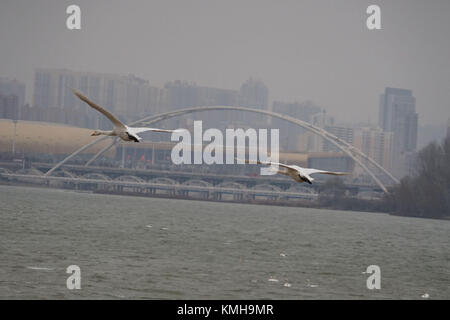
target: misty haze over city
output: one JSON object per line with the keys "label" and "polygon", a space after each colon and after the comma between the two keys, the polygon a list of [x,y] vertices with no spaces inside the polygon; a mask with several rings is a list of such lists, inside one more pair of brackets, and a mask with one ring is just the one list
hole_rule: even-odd
{"label": "misty haze over city", "polygon": [[67,1],[3,1],[0,16],[0,37],[2,44],[0,75],[25,82],[27,86],[26,102],[31,103],[34,72],[35,68],[47,67],[104,73],[131,74],[149,80],[151,85],[162,86],[166,81],[183,80],[201,85],[235,90],[250,76],[261,80],[269,87],[269,100],[298,101],[312,100],[340,121],[378,123],[378,100],[385,87],[409,88],[416,96],[419,125],[444,125],[450,116],[450,60],[450,44],[448,40],[450,21],[447,17],[450,4],[447,0],[435,1],[430,5],[425,1],[377,1],[382,7],[382,30],[372,32],[365,27],[365,10],[371,1],[285,1],[280,3],[269,1],[77,1],[82,8],[83,21],[82,30],[73,33],[65,27]]}
{"label": "misty haze over city", "polygon": [[[250,310],[284,319],[274,300],[311,299],[446,299],[450,298],[448,259],[450,223],[450,0],[441,0],[85,0],[0,0],[0,299],[159,299],[176,300],[162,312],[179,316],[246,316]],[[259,300],[253,304],[235,304],[194,306],[192,299]]]}

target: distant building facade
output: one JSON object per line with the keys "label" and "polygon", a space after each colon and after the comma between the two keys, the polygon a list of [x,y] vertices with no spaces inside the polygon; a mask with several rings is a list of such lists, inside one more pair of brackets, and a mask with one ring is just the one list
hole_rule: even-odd
{"label": "distant building facade", "polygon": [[[394,136],[393,132],[384,132],[381,128],[365,127],[355,128],[354,141],[353,145],[375,161],[388,171],[392,170],[392,154],[394,146]],[[365,164],[368,165],[367,161]]]}
{"label": "distant building facade", "polygon": [[240,90],[240,106],[254,108],[262,110],[267,110],[268,106],[269,91],[266,85],[262,81],[250,78],[242,84]]}
{"label": "distant building facade", "polygon": [[188,107],[201,106],[212,106],[216,105],[233,106],[238,105],[239,92],[235,90],[224,89],[202,86],[197,86],[196,84],[178,80],[166,83],[164,87],[165,91],[166,103],[171,110],[175,110]]}
{"label": "distant building facade", "polygon": [[10,119],[15,120],[19,119],[20,116],[19,111],[19,100],[17,96],[13,94],[6,95],[0,94],[0,118],[5,119]]}
{"label": "distant building facade", "polygon": [[[77,111],[96,119],[98,127],[110,127],[109,121],[92,110],[71,92],[71,88],[75,88],[81,91],[91,99],[124,119],[128,121],[133,120],[142,116],[158,112],[162,105],[162,94],[161,89],[150,86],[147,81],[131,75],[126,76],[85,72],[76,72],[64,69],[37,69],[35,73],[33,99],[33,107],[62,109],[66,110]],[[86,127],[91,124],[85,124]]]}
{"label": "distant building facade", "polygon": [[[328,143],[320,136],[309,131],[299,136],[297,149],[300,151],[309,152],[324,152],[325,148],[330,152],[331,150]],[[310,123],[315,126],[321,128],[325,130],[328,128],[335,126],[335,122],[334,117],[327,114],[325,110],[323,110],[318,113],[312,115]]]}
{"label": "distant building facade", "polygon": [[17,103],[19,107],[20,108],[24,106],[25,102],[25,93],[26,89],[25,84],[21,82],[14,79],[12,80],[7,78],[1,77],[0,78],[0,95],[7,96],[11,95],[15,95],[17,98]]}
{"label": "distant building facade", "polygon": [[[268,90],[263,82],[250,78],[241,86],[240,90],[224,89],[195,85],[197,84],[178,80],[166,83],[163,89],[165,100],[165,109],[168,111],[197,106],[240,106],[264,110],[268,110]],[[189,128],[193,124],[193,120],[203,120],[206,129],[212,127],[222,129],[232,127],[262,127],[267,128],[269,123],[266,116],[237,111],[211,111],[213,112],[198,113],[194,115],[189,115],[181,119],[173,119],[169,120],[172,126]]]}
{"label": "distant building facade", "polygon": [[[239,92],[239,106],[251,108],[261,110],[268,110],[269,104],[269,88],[260,80],[250,78],[241,85]],[[246,123],[253,127],[267,128],[267,125],[271,125],[272,119],[266,116],[245,112],[247,113],[241,113],[240,119],[244,124]]]}
{"label": "distant building facade", "polygon": [[[354,134],[355,136],[354,128],[346,126],[330,125],[324,127],[324,129],[335,136],[351,145],[355,144],[354,143]],[[324,152],[338,152],[339,150],[340,149],[333,144],[328,141],[323,141],[323,146],[322,148]]]}
{"label": "distant building facade", "polygon": [[[32,108],[25,110],[31,113],[38,110],[43,114],[41,121],[60,122],[84,127],[103,128],[109,128],[110,124],[108,120],[97,112],[91,109],[71,92],[72,87],[78,89],[95,102],[117,115],[122,121],[129,122],[153,114],[198,106],[243,106],[267,110],[268,104],[268,89],[262,82],[251,78],[244,83],[239,90],[224,89],[202,86],[178,80],[166,83],[163,88],[150,86],[148,81],[131,75],[127,76],[86,72],[77,72],[65,69],[37,69],[35,72]],[[193,119],[203,120],[207,126],[221,128],[231,124],[240,126],[246,124],[255,128],[262,122],[267,128],[267,117],[238,112],[222,111],[208,113],[199,113],[194,116],[189,115],[180,119],[170,119],[165,124],[171,127],[188,127],[193,124]],[[37,118],[33,116],[28,118]]]}
{"label": "distant building facade", "polygon": [[416,101],[411,90],[394,88],[388,87],[380,97],[379,116],[379,125],[384,132],[392,132],[394,141],[395,148],[393,151],[393,170],[395,175],[401,177],[407,174],[410,170],[409,166],[411,154],[415,153],[417,145],[418,121],[418,115],[416,112]]}
{"label": "distant building facade", "polygon": [[385,93],[381,95],[380,100],[379,125],[385,132],[394,132],[394,140],[399,152],[412,151],[416,151],[417,141],[418,115],[416,112],[416,102],[411,90],[392,88],[386,88]]}
{"label": "distant building facade", "polygon": [[[164,106],[166,111],[178,110],[184,108],[200,106],[237,106],[239,102],[239,91],[235,90],[217,88],[202,86],[198,86],[194,83],[177,80],[166,83],[163,90],[164,90],[165,101]],[[194,119],[199,120],[203,120],[205,126],[219,128],[226,126],[226,124],[233,120],[228,110],[223,117],[218,116],[218,111],[206,113],[198,113],[194,115],[189,115],[183,119],[171,119],[172,126],[181,127],[188,127],[192,125]]]}

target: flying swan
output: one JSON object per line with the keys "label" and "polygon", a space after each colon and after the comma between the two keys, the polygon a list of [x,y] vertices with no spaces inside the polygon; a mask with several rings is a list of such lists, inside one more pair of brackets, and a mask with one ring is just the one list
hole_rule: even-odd
{"label": "flying swan", "polygon": [[[318,173],[319,174],[337,175],[335,176],[346,175],[350,173],[345,172],[338,172],[326,171],[317,169],[309,168],[305,168],[294,165],[288,165],[286,164],[267,161],[259,161],[244,160],[247,164],[257,164],[270,165],[274,170],[276,167],[276,172],[290,177],[299,183],[306,182],[310,184],[315,180],[309,175]],[[243,161],[239,159],[238,159],[238,160]]]}
{"label": "flying swan", "polygon": [[114,125],[114,129],[110,131],[96,130],[90,136],[108,135],[106,136],[116,136],[120,137],[123,141],[130,141],[139,142],[143,139],[137,135],[138,133],[147,132],[145,131],[161,132],[172,133],[180,130],[170,130],[154,128],[132,127],[127,126],[119,120],[112,114],[103,108],[91,101],[77,90],[72,89],[73,93],[80,99],[85,102],[91,107],[106,116]]}

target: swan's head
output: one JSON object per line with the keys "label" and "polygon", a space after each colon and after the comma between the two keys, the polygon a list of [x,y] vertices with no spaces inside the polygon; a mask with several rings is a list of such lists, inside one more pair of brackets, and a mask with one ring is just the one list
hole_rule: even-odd
{"label": "swan's head", "polygon": [[90,135],[93,136],[98,136],[102,134],[100,131],[96,130]]}

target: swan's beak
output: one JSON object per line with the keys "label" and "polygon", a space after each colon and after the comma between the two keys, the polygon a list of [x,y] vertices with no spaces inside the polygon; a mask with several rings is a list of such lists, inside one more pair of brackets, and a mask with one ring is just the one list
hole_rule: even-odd
{"label": "swan's beak", "polygon": [[97,135],[95,131],[90,135],[92,136],[96,136]]}

